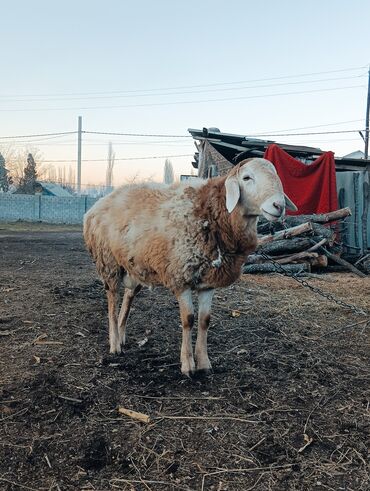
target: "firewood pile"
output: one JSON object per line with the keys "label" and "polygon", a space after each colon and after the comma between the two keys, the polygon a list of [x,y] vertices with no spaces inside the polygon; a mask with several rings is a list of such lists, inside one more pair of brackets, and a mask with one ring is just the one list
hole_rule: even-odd
{"label": "firewood pile", "polygon": [[[332,269],[333,265],[349,270],[361,276],[366,276],[354,266],[341,257],[342,248],[340,242],[340,222],[352,214],[348,207],[324,214],[286,216],[282,222],[269,222],[263,218],[258,221],[258,247],[255,253],[249,256],[242,272],[252,274],[278,272],[286,272],[290,274],[310,273],[314,270]],[[280,267],[275,264],[263,255],[270,256]]]}

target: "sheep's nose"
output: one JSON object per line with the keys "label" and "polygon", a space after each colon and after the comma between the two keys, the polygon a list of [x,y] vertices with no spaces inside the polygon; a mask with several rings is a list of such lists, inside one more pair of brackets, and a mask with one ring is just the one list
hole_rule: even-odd
{"label": "sheep's nose", "polygon": [[278,211],[280,215],[283,213],[283,206],[282,204],[275,201],[273,203],[274,208]]}

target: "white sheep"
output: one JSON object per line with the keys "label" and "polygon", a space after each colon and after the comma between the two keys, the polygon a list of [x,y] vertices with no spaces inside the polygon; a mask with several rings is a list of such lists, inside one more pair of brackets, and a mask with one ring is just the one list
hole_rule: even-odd
{"label": "white sheep", "polygon": [[[181,353],[181,371],[188,376],[195,371],[191,335],[194,319],[192,291],[197,291],[199,296],[198,329],[195,351],[197,370],[209,370],[211,366],[207,352],[207,332],[210,320],[211,303],[215,288],[225,287],[235,282],[240,276],[242,267],[248,255],[255,250],[257,243],[256,221],[261,213],[270,221],[278,220],[285,212],[285,207],[296,209],[295,205],[284,195],[282,185],[273,165],[265,159],[254,158],[243,161],[233,168],[227,176],[175,184],[170,186],[151,183],[123,186],[97,202],[87,213],[84,220],[84,239],[106,288],[108,307],[110,353],[120,353],[126,337],[126,325],[132,301],[143,285],[151,286],[163,285],[171,290],[178,300],[183,330]],[[122,280],[125,287],[122,305],[118,314],[119,288]]]}

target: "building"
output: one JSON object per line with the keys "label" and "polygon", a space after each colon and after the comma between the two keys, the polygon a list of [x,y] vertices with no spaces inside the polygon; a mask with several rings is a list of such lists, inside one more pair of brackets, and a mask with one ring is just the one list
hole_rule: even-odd
{"label": "building", "polygon": [[51,182],[40,181],[36,181],[35,188],[35,194],[40,194],[44,196],[68,197],[74,196],[69,191],[61,186],[61,185]]}
{"label": "building", "polygon": [[[193,167],[198,170],[198,176],[204,178],[223,175],[241,160],[252,157],[262,157],[269,145],[276,144],[293,157],[308,165],[324,153],[320,148],[279,143],[274,141],[251,138],[244,135],[224,133],[217,128],[188,129],[194,139],[197,150],[192,163]],[[344,157],[334,157],[335,162],[338,200],[340,207],[350,207],[352,211],[352,216],[347,218],[342,233],[342,241],[348,253],[358,255],[370,253],[370,208],[369,203],[370,199],[369,184],[370,160],[362,159],[359,151]]]}

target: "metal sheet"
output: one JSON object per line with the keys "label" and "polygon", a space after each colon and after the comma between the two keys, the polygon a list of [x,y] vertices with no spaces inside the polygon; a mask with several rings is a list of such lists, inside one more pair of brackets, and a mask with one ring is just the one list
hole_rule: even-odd
{"label": "metal sheet", "polygon": [[[349,253],[360,253],[364,247],[369,247],[370,243],[370,210],[368,210],[367,216],[364,220],[365,200],[364,187],[367,185],[366,172],[356,172],[346,171],[336,173],[337,183],[337,189],[340,207],[350,207],[352,212],[352,216],[348,217],[344,220],[344,227],[342,235],[342,239]],[[367,227],[367,244],[363,244],[363,221]]]}

